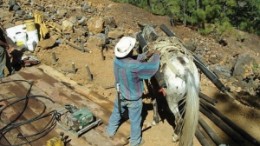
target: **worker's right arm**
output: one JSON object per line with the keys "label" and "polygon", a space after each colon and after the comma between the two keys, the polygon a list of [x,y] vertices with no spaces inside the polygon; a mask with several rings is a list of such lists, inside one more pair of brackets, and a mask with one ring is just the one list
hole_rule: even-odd
{"label": "worker's right arm", "polygon": [[152,77],[157,71],[159,69],[160,59],[160,58],[159,54],[153,54],[153,55],[149,61],[147,62],[140,62],[140,64],[139,64],[137,69],[136,70],[138,77],[142,79],[148,79]]}

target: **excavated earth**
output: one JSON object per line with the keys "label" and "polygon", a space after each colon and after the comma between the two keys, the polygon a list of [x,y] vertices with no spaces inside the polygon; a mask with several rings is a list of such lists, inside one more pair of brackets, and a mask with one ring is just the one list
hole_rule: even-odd
{"label": "excavated earth", "polygon": [[[155,25],[159,36],[166,35],[157,27],[164,24],[178,36],[188,48],[193,50],[219,77],[222,82],[228,87],[237,99],[233,101],[227,96],[222,93],[215,87],[213,83],[202,74],[201,77],[201,92],[216,100],[217,102],[215,107],[224,115],[259,141],[260,139],[260,81],[260,40],[259,36],[238,31],[236,37],[231,37],[227,33],[223,37],[227,45],[222,45],[212,36],[203,36],[191,28],[180,25],[171,26],[168,17],[164,16],[157,16],[152,14],[147,11],[128,4],[119,3],[115,3],[108,0],[78,0],[74,1],[70,0],[64,1],[38,0],[34,0],[30,2],[18,1],[18,3],[25,14],[30,15],[35,9],[44,12],[44,21],[57,23],[64,33],[60,34],[54,29],[50,27],[50,37],[56,37],[56,44],[49,47],[38,46],[35,51],[31,54],[36,56],[42,64],[48,65],[54,68],[76,82],[81,85],[87,85],[90,89],[95,91],[109,100],[113,101],[116,94],[115,89],[110,87],[114,84],[113,69],[113,47],[119,38],[124,35],[129,35],[133,36],[141,30],[139,24],[146,24]],[[143,137],[145,141],[145,146],[162,146],[175,145],[171,139],[173,128],[164,118],[158,125],[154,126],[143,133]],[[7,28],[13,25],[18,24],[21,20],[25,19],[26,15],[21,15],[20,12],[8,11],[8,9],[3,7],[0,11],[2,24]],[[205,118],[206,121],[227,144],[234,145],[239,145],[232,142],[228,136],[209,120]],[[152,110],[149,104],[149,99],[144,99],[147,114],[143,123],[148,123],[152,121]],[[83,46],[91,51],[91,53],[83,52],[68,45],[64,40],[73,42],[78,46]],[[65,28],[63,21],[68,20],[72,22],[73,28]],[[86,64],[92,73],[93,81],[90,81],[86,69]],[[57,58],[57,62],[53,64],[52,54],[55,53]],[[76,68],[76,74],[71,71],[73,62]],[[201,145],[196,138],[193,145]],[[82,23],[76,22],[83,17],[86,17]],[[105,23],[101,20],[102,26],[100,26],[100,18],[106,20]],[[7,1],[3,1],[5,5],[8,5]],[[201,117],[206,117],[202,113]]]}

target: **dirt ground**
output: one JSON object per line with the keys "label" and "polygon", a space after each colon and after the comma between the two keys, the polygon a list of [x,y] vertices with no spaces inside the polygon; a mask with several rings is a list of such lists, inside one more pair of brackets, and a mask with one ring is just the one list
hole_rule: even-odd
{"label": "dirt ground", "polygon": [[[102,89],[111,86],[114,82],[112,61],[113,63],[113,48],[109,48],[104,51],[105,60],[102,60],[100,50],[96,48],[91,48],[92,53],[83,53],[70,47],[63,45],[47,50],[41,50],[36,53],[42,62],[53,67],[67,75],[71,79],[76,81],[80,84],[91,84],[93,90],[95,90],[109,99],[113,101],[115,94],[115,89]],[[260,111],[250,107],[244,106],[238,102],[229,101],[227,97],[220,93],[209,80],[202,76],[201,91],[207,95],[214,98],[218,101],[215,107],[239,126],[260,141]],[[148,12],[127,4],[118,4],[104,0],[90,0],[95,7],[104,10],[101,12],[107,16],[113,16],[115,19],[118,26],[130,29],[134,32],[139,30],[137,22],[159,25],[163,23],[169,26],[169,22],[167,17],[155,16]],[[188,40],[197,37],[207,39],[208,46],[212,49],[216,49],[216,53],[224,53],[223,55],[235,54],[239,52],[247,52],[259,56],[259,47],[260,49],[259,37],[255,36],[249,36],[251,38],[240,44],[231,40],[230,45],[223,47],[217,43],[211,38],[205,38],[197,33],[188,28],[182,26],[170,27],[170,29],[176,33],[182,40]],[[175,145],[172,141],[171,137],[172,135],[173,129],[167,121],[163,121],[143,133],[143,137],[145,141],[145,146],[158,146]],[[224,133],[208,120],[209,125],[215,128],[221,138],[228,142],[231,140]],[[89,82],[86,73],[85,65],[89,66],[94,78],[93,82]],[[71,68],[72,61],[74,62],[78,70],[76,74],[66,72]],[[55,52],[58,58],[57,64],[52,65],[51,58],[51,52]],[[148,109],[148,114],[145,120],[145,124],[152,121],[152,109]],[[201,145],[195,138],[194,145]]]}
{"label": "dirt ground", "polygon": [[[59,46],[46,50],[40,50],[34,53],[39,59],[43,63],[53,67],[63,73],[68,77],[80,84],[87,85],[91,88],[110,100],[113,101],[115,94],[115,88],[106,89],[104,88],[112,86],[114,82],[113,69],[113,47],[104,50],[105,60],[102,60],[101,54],[99,48],[90,48],[93,53],[84,53],[65,45],[59,45]],[[259,58],[260,52],[260,40],[259,36],[249,35],[245,42],[237,42],[231,39],[229,41],[229,45],[224,47],[218,44],[213,38],[201,36],[196,32],[186,27],[180,25],[172,27],[170,26],[168,17],[153,15],[146,11],[127,4],[120,4],[111,2],[107,0],[87,0],[90,2],[97,8],[101,10],[102,15],[111,16],[115,18],[117,25],[129,29],[133,32],[137,32],[140,30],[137,24],[138,22],[159,25],[163,23],[167,25],[171,30],[175,32],[178,37],[183,40],[190,40],[196,37],[206,41],[206,45],[217,53],[222,54],[225,56],[238,54],[239,53],[249,53]],[[201,91],[207,95],[217,100],[216,108],[222,113],[258,140],[260,140],[260,111],[251,107],[242,104],[236,101],[230,101],[228,97],[219,92],[215,86],[207,79],[202,74],[201,85]],[[145,141],[144,146],[160,146],[177,145],[173,143],[171,138],[173,130],[172,126],[165,120],[142,133]],[[210,126],[214,128],[217,131],[218,135],[231,145],[230,138],[211,122],[207,120]],[[148,123],[152,122],[152,110],[148,104],[147,113],[144,123]],[[93,75],[93,81],[88,81],[88,77],[85,65],[88,65]],[[52,64],[52,52],[55,52],[58,59],[57,64]],[[72,63],[75,63],[77,70],[76,74],[68,72],[71,70]],[[194,138],[194,145],[198,146],[201,144]]]}

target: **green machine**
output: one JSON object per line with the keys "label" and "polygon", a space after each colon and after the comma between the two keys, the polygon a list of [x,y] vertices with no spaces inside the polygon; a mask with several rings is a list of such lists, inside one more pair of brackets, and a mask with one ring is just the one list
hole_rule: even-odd
{"label": "green machine", "polygon": [[75,106],[71,105],[65,105],[66,112],[62,114],[63,116],[62,115],[60,122],[61,120],[62,125],[66,127],[66,130],[68,130],[72,132],[78,136],[78,137],[91,129],[96,126],[102,123],[100,118],[98,121],[91,111],[87,108],[83,108],[79,109]]}

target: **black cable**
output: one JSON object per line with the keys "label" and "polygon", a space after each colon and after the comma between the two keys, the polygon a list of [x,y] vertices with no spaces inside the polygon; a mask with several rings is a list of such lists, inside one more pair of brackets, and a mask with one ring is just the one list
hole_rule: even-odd
{"label": "black cable", "polygon": [[[23,136],[20,138],[26,138],[27,140],[28,141],[23,143],[12,145],[3,145],[1,142],[0,145],[3,146],[18,146],[26,144],[28,144],[39,139],[49,133],[56,125],[57,120],[60,118],[60,114],[55,110],[51,111],[48,113],[43,115],[46,109],[46,105],[44,103],[44,108],[42,112],[38,115],[28,120],[20,122],[16,122],[23,114],[25,111],[28,105],[29,99],[32,98],[44,98],[49,100],[54,103],[54,101],[50,98],[45,96],[37,95],[33,95],[29,96],[30,93],[32,88],[33,82],[24,80],[10,80],[12,81],[8,81],[0,82],[0,84],[3,84],[13,82],[27,82],[30,86],[27,92],[25,97],[22,98],[12,102],[5,106],[0,109],[0,117],[1,115],[1,113],[7,108],[14,105],[15,104],[24,100],[25,100],[25,103],[23,108],[21,112],[16,118],[7,124],[2,128],[0,130],[1,136],[0,134],[0,139],[7,133],[13,129],[17,128],[23,125],[28,124],[47,117],[52,116],[50,120],[44,127],[41,131],[38,132],[31,135]],[[0,101],[7,101],[14,98],[8,98],[7,99],[3,99]],[[33,139],[31,140],[29,140],[27,139],[31,137],[37,137]],[[0,118],[1,121],[1,117]]]}
{"label": "black cable", "polygon": [[[28,120],[20,122],[15,123],[10,125],[9,128],[7,128],[6,132],[7,131],[9,131],[8,129],[14,129],[12,128],[19,127],[19,125],[21,125],[32,122],[33,121],[38,120],[38,118],[39,118],[43,115],[46,110],[46,106],[44,103],[44,108],[40,114]],[[9,106],[13,106],[12,105],[25,99],[26,98],[22,98],[22,99],[17,100],[7,105],[3,108],[0,111],[0,121],[1,119],[1,115],[2,111],[9,107]],[[44,98],[49,100],[54,103],[54,101],[48,97],[39,95],[32,95],[34,96],[29,96],[29,98]],[[5,133],[5,132],[0,130],[0,132]]]}
{"label": "black cable", "polygon": [[18,116],[13,119],[15,120],[13,120],[6,125],[2,128],[0,129],[0,133],[10,126],[10,125],[16,121],[21,117],[23,113],[26,109],[28,104],[29,98],[30,97],[28,97],[30,93],[32,88],[33,82],[24,80],[14,80],[10,81],[7,81],[1,82],[1,84],[6,83],[13,82],[11,81],[16,82],[24,82],[29,83],[30,86],[26,94],[25,99],[25,103],[23,108],[21,112]]}
{"label": "black cable", "polygon": [[[40,131],[41,131],[35,134],[29,135],[28,136],[22,136],[22,138],[29,138],[29,137],[35,137],[36,135],[37,137],[31,140],[29,140],[27,139],[27,142],[19,143],[19,144],[13,144],[13,145],[5,145],[0,142],[1,146],[20,146],[25,144],[32,143],[32,142],[36,141],[49,133],[56,126],[56,118],[55,118],[55,114],[57,113],[56,111],[52,111],[46,114],[40,118],[41,119],[50,116],[50,115],[53,115],[49,122],[47,123],[47,125],[44,127],[43,130]],[[54,114],[50,114],[54,112]],[[38,134],[39,136],[37,136]],[[6,134],[7,132],[5,133]],[[39,120],[39,119],[38,119]],[[17,128],[17,127],[16,128]],[[11,129],[10,129],[11,130]]]}

